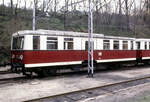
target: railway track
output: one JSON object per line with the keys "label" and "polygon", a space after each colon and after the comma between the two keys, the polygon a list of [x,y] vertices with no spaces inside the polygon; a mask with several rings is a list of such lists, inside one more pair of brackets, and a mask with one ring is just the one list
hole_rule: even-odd
{"label": "railway track", "polygon": [[1,78],[0,81],[0,85],[11,83],[25,82],[29,80],[36,79],[37,77],[38,76],[26,77],[28,76],[24,76],[20,75],[22,76],[12,76],[4,78]]}
{"label": "railway track", "polygon": [[8,83],[6,84],[16,82],[20,80],[24,80],[26,78],[22,76],[23,77],[18,77],[8,78],[0,79],[0,86],[1,84],[5,84]]}
{"label": "railway track", "polygon": [[31,79],[31,77],[21,76],[18,76],[14,77],[4,78],[0,79],[0,85],[12,83],[16,83],[23,82],[28,82],[29,80],[32,81],[32,80],[37,78],[37,76],[33,76]]}
{"label": "railway track", "polygon": [[85,89],[69,92],[64,93],[50,96],[46,97],[39,98],[25,101],[23,102],[75,102],[89,98],[91,98],[97,96],[103,95],[109,93],[113,94],[114,93],[120,90],[135,86],[141,85],[142,84],[149,83],[150,81],[150,76],[144,76],[146,77],[133,78],[128,80],[115,83],[111,84],[106,84],[108,85],[101,86]]}
{"label": "railway track", "polygon": [[10,71],[0,71],[0,74],[9,74],[13,72]]}
{"label": "railway track", "polygon": [[[87,73],[87,71],[79,71],[75,72],[70,72],[58,73],[55,75],[49,76],[41,79],[40,77],[33,75],[31,79],[31,77],[23,76],[18,76],[14,77],[13,75],[13,77],[11,76],[8,78],[9,77],[5,78],[1,78],[0,80],[0,84],[13,83],[17,82],[21,80],[31,80],[37,78],[39,79],[39,77],[42,81],[42,79],[46,79],[50,77],[54,77],[53,78],[60,76],[60,77],[63,76],[67,77],[71,75],[78,75],[78,76],[82,75],[86,75]],[[131,70],[136,69],[134,70],[139,69],[134,66],[130,67],[121,69],[114,70],[110,69],[112,70],[108,69],[110,70],[106,69],[97,69],[95,73],[103,73],[107,72],[120,71],[127,70]],[[0,75],[5,75],[6,74],[7,75],[8,73],[8,76],[14,73],[12,73],[12,72],[8,70],[9,71],[0,71]],[[148,67],[150,66],[145,66]]]}

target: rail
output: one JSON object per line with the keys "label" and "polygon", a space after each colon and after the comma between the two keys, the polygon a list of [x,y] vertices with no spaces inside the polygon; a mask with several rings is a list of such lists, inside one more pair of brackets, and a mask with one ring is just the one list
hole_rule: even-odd
{"label": "rail", "polygon": [[[109,87],[114,86],[116,85],[117,87],[117,85],[130,83],[132,85],[131,83],[134,82],[136,82],[141,83],[137,81],[139,81],[146,80],[145,82],[150,82],[150,77],[150,76],[145,76],[143,77],[131,78],[131,79],[124,81],[122,81],[115,83],[105,85],[96,87],[85,89],[75,91],[63,93],[50,96],[39,98],[28,100],[23,102],[33,102],[38,101],[39,102],[40,100],[49,99],[53,99],[61,97],[65,97],[65,96],[74,94],[79,95],[77,94],[81,95],[81,93],[89,91],[96,90]],[[148,78],[149,80],[147,81]]]}

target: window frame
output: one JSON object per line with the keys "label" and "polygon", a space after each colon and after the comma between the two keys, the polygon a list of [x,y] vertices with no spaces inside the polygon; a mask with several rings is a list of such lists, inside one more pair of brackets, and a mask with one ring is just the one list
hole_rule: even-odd
{"label": "window frame", "polygon": [[130,41],[130,50],[134,50],[134,41]]}
{"label": "window frame", "polygon": [[[13,36],[12,39],[12,50],[23,50],[24,49],[24,45],[25,37],[23,36]],[[16,44],[14,44],[14,38],[17,40],[17,44],[18,43],[18,39],[19,40],[19,48],[15,48],[14,49],[14,45],[17,47],[18,47],[18,45]],[[20,39],[21,37],[21,41]],[[17,38],[17,39],[16,39],[16,38]]]}
{"label": "window frame", "polygon": [[145,40],[144,45],[144,49],[147,50],[148,48],[147,42]]}
{"label": "window frame", "polygon": [[[58,50],[58,37],[47,36],[46,41],[46,49],[49,50]],[[51,46],[52,48],[48,48],[48,45],[53,45]],[[53,47],[54,47],[55,48],[53,48]]]}
{"label": "window frame", "polygon": [[[87,41],[85,41],[85,50],[88,51],[88,49],[89,45],[88,47],[89,42]],[[94,49],[94,41],[92,41],[91,44],[93,44],[93,51]]]}
{"label": "window frame", "polygon": [[[71,37],[65,37],[64,40],[64,50],[74,50],[74,39]],[[71,44],[71,48],[70,49],[69,44]]]}
{"label": "window frame", "polygon": [[[40,36],[36,35],[38,36],[34,35],[36,36],[33,36],[33,50],[40,50],[40,44],[41,46],[40,40]],[[34,37],[37,37],[38,39],[37,44],[37,48],[34,48]]]}
{"label": "window frame", "polygon": [[[128,45],[129,47],[128,42],[127,40],[123,40],[122,43],[122,49],[124,50],[128,50]],[[126,47],[125,49],[125,45],[127,45]]]}
{"label": "window frame", "polygon": [[[141,42],[140,41],[136,41],[136,50],[141,50]],[[137,46],[138,43],[139,46]]]}
{"label": "window frame", "polygon": [[[119,50],[120,50],[120,46],[118,45],[120,45],[119,42],[119,40],[113,40],[113,50]],[[118,47],[117,49],[115,47],[116,43],[114,42],[117,42],[119,43],[117,43]]]}
{"label": "window frame", "polygon": [[[103,50],[110,50],[110,40],[104,39],[103,42]],[[105,48],[105,44],[109,44],[107,45],[109,46],[106,45],[108,47]],[[107,42],[104,41],[109,41]]]}

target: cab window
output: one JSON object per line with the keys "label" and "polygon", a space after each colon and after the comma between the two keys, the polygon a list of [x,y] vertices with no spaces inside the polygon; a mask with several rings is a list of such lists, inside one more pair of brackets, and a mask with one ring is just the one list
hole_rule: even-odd
{"label": "cab window", "polygon": [[20,37],[13,37],[12,49],[23,49],[24,45],[24,37],[22,36],[18,36]]}

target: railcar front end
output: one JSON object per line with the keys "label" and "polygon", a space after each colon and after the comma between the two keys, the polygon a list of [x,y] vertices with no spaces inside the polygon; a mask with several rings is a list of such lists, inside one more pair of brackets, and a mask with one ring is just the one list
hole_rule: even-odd
{"label": "railcar front end", "polygon": [[23,51],[24,45],[24,36],[14,36],[12,37],[11,52],[11,70],[14,72],[22,72],[24,69],[24,49]]}

